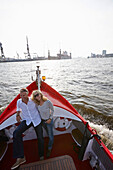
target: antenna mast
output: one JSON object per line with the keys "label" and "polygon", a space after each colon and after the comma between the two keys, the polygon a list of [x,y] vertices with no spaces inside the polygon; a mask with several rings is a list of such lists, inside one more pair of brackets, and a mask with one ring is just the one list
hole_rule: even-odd
{"label": "antenna mast", "polygon": [[39,70],[39,66],[37,66],[36,75],[36,81],[38,86],[38,90],[40,90],[41,81],[40,78],[41,71]]}

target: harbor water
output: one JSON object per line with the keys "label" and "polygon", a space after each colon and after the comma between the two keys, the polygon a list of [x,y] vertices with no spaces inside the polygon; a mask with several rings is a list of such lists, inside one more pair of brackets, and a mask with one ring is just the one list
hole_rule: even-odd
{"label": "harbor water", "polygon": [[6,107],[18,94],[20,89],[29,85],[32,81],[31,76],[35,80],[36,76],[35,75],[36,66],[39,65],[41,70],[41,75],[46,77],[46,82],[56,90],[68,100],[75,108],[89,123],[91,127],[95,129],[101,137],[106,146],[111,150],[113,150],[113,58],[76,58],[69,60],[42,60],[38,61],[18,62],[14,62],[0,63],[0,115]]}

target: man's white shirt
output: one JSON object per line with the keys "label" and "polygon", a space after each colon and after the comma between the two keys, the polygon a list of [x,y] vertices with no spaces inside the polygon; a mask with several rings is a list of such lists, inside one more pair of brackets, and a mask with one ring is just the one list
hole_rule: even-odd
{"label": "man's white shirt", "polygon": [[26,105],[23,101],[22,103],[22,99],[19,99],[17,102],[17,111],[21,111],[21,116],[22,120],[26,120],[26,124],[28,125],[32,122],[34,126],[35,127],[41,123],[41,119],[38,111],[36,108],[36,106],[34,102],[33,102],[31,98],[29,98],[28,102]]}

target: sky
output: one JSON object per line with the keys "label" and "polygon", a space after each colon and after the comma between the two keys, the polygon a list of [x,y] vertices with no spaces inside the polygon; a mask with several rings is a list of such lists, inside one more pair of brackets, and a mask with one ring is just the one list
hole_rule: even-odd
{"label": "sky", "polygon": [[107,50],[107,53],[113,53],[113,0],[0,0],[0,41],[2,44],[4,51],[5,57],[17,57],[17,52],[21,58],[24,58],[24,54],[27,50],[26,43],[26,36],[28,37],[29,47],[31,54],[36,53],[40,56],[47,56],[50,49],[50,55],[54,56],[58,53],[60,49],[69,53],[72,52],[72,58],[79,57],[86,57],[91,55],[91,53],[102,54],[102,50]]}

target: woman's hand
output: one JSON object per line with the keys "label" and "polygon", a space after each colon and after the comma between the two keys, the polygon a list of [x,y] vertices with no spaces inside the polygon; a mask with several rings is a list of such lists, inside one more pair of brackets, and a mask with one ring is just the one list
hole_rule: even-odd
{"label": "woman's hand", "polygon": [[45,122],[48,124],[52,123],[51,122],[51,119],[49,119]]}

